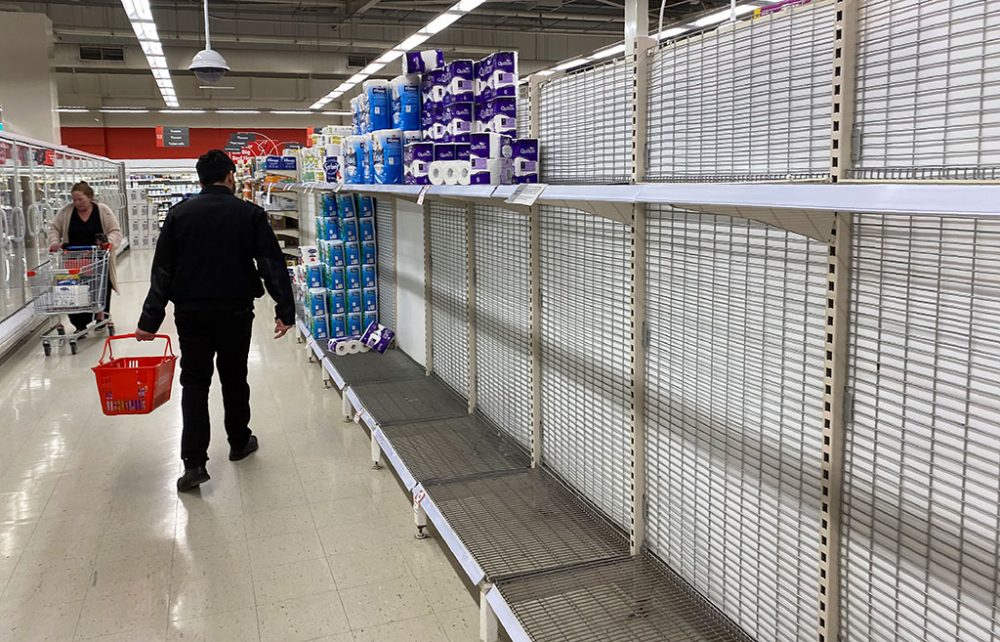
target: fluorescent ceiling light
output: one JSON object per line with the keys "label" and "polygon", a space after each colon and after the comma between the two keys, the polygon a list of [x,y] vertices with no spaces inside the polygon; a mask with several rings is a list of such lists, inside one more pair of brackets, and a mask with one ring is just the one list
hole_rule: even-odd
{"label": "fluorescent ceiling light", "polygon": [[540,76],[547,76],[551,75],[555,73],[555,71],[551,69],[547,69],[535,73]]}
{"label": "fluorescent ceiling light", "polygon": [[133,29],[137,37],[140,41],[155,42],[159,42],[158,30],[154,22],[150,21],[133,21],[132,24]]}
{"label": "fluorescent ceiling light", "polygon": [[147,57],[152,56],[163,56],[164,54],[161,43],[158,41],[149,41],[141,40],[140,45],[144,53]]}
{"label": "fluorescent ceiling light", "polygon": [[178,102],[153,16],[149,0],[121,0],[122,4],[148,63],[165,104],[169,107],[179,107]]}
{"label": "fluorescent ceiling light", "polygon": [[279,115],[312,115],[311,112],[302,110],[273,110],[268,113]]}
{"label": "fluorescent ceiling light", "polygon": [[233,86],[222,86],[204,85],[200,85],[198,89],[209,90],[233,90],[236,88]]}
{"label": "fluorescent ceiling light", "polygon": [[573,60],[569,61],[556,66],[554,70],[563,71],[573,68],[581,66],[587,64],[591,60],[587,58],[580,58]]}
{"label": "fluorescent ceiling light", "polygon": [[593,60],[602,59],[618,55],[624,53],[626,49],[624,42],[623,44],[616,45],[597,52],[589,56]]}
{"label": "fluorescent ceiling light", "polygon": [[351,77],[344,83],[341,86],[345,84],[350,84],[351,86],[359,84],[367,78],[368,74],[358,73]]}
{"label": "fluorescent ceiling light", "polygon": [[423,33],[419,32],[410,36],[394,48],[403,52],[410,50],[422,44],[428,40],[430,36]]}
{"label": "fluorescent ceiling light", "polygon": [[[695,27],[704,27],[714,25],[723,22],[731,17],[732,13],[732,9],[727,9],[708,15],[691,23]],[[745,4],[736,6],[736,13],[738,16],[753,12],[757,7],[753,5]]]}
{"label": "fluorescent ceiling light", "polygon": [[675,27],[664,30],[655,35],[656,40],[661,40],[683,34],[684,33],[690,30],[688,27]]}
{"label": "fluorescent ceiling light", "polygon": [[176,114],[203,114],[207,113],[206,110],[200,109],[161,109],[159,113]]}
{"label": "fluorescent ceiling light", "polygon": [[455,11],[465,13],[470,12],[485,2],[487,0],[462,0],[453,6],[449,11]]}
{"label": "fluorescent ceiling light", "polygon": [[394,61],[402,56],[405,53],[401,50],[392,49],[392,50],[386,52],[376,59],[375,63],[387,64]]}
{"label": "fluorescent ceiling light", "polygon": [[231,109],[219,109],[216,113],[223,114],[259,114],[262,112],[259,110],[253,110]]}
{"label": "fluorescent ceiling light", "polygon": [[56,110],[61,113],[88,113],[89,109],[81,107],[60,107]]}
{"label": "fluorescent ceiling light", "polygon": [[350,116],[353,114],[349,111],[326,111],[322,112],[323,115],[338,116]]}
{"label": "fluorescent ceiling light", "polygon": [[130,20],[135,21],[152,21],[151,7],[148,0],[122,0],[123,7]]}
{"label": "fluorescent ceiling light", "polygon": [[99,108],[99,112],[103,113],[116,114],[140,114],[147,113],[150,111],[148,109],[140,108]]}
{"label": "fluorescent ceiling light", "polygon": [[364,68],[360,73],[369,76],[381,70],[385,65],[385,64],[374,62]]}
{"label": "fluorescent ceiling light", "polygon": [[447,12],[440,15],[419,30],[418,34],[422,34],[433,35],[439,33],[458,20],[465,14],[461,13],[455,13]]}
{"label": "fluorescent ceiling light", "polygon": [[170,82],[170,76],[169,71],[165,69],[156,68],[152,70],[152,74],[156,80]]}

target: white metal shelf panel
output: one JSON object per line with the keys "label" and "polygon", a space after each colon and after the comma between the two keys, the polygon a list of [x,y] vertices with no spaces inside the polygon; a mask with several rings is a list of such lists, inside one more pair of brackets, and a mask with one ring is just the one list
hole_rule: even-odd
{"label": "white metal shelf panel", "polygon": [[517,120],[516,118],[518,138],[526,138],[531,136],[530,119],[531,114],[530,89],[527,82],[518,86],[517,107]]}
{"label": "white metal shelf panel", "polygon": [[880,179],[1000,179],[1000,14],[995,0],[861,0],[858,11],[855,134],[855,170],[852,177]]}
{"label": "white metal shelf panel", "polygon": [[647,181],[741,181],[823,179],[829,176],[835,17],[832,0],[824,0],[786,9],[763,18],[722,24],[717,29],[666,44],[651,52],[648,124],[648,156]]}
{"label": "white metal shelf panel", "polygon": [[542,371],[541,413],[544,462],[620,526],[629,529],[632,501],[630,481],[631,467],[630,313],[632,304],[630,289],[631,228],[578,210],[541,206],[541,215]]}
{"label": "white metal shelf panel", "polygon": [[757,640],[815,640],[819,594],[820,482],[824,373],[826,245],[779,229],[740,219],[651,206],[647,223],[647,542],[649,549]]}
{"label": "white metal shelf panel", "polygon": [[852,344],[844,509],[842,628],[845,640],[1000,641],[1000,406],[1000,324],[1000,221],[950,218],[891,219],[861,214],[855,220],[852,295]]}
{"label": "white metal shelf panel", "polygon": [[468,305],[468,262],[467,213],[465,207],[456,207],[433,201],[429,206],[430,234],[432,330],[432,355],[433,371],[448,385],[465,398],[469,396],[469,349],[470,343]]}
{"label": "white metal shelf panel", "polygon": [[395,228],[394,220],[395,212],[394,198],[390,197],[376,199],[375,221],[377,246],[378,308],[379,319],[381,324],[393,329],[397,326],[396,309]]}
{"label": "white metal shelf panel", "polygon": [[528,217],[500,208],[477,205],[475,209],[475,250],[477,353],[477,401],[479,410],[520,444],[530,450],[532,442],[530,287],[530,246]]}
{"label": "white metal shelf panel", "polygon": [[539,140],[543,181],[549,183],[628,183],[631,178],[631,136],[633,80],[634,76],[632,66],[623,58],[546,82],[540,86],[539,111]]}

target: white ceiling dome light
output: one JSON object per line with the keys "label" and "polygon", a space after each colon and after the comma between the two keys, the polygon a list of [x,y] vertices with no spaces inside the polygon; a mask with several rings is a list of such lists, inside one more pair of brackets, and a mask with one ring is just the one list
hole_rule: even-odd
{"label": "white ceiling dome light", "polygon": [[193,72],[199,81],[210,85],[220,82],[230,68],[223,56],[211,48],[209,25],[208,0],[204,0],[205,37],[205,49],[196,54],[188,68]]}

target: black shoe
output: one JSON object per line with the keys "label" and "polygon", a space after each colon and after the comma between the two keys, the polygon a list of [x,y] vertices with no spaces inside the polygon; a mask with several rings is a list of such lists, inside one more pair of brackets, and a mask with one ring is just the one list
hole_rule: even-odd
{"label": "black shoe", "polygon": [[186,492],[194,489],[211,479],[205,466],[185,469],[184,475],[177,480],[177,488],[178,492]]}
{"label": "black shoe", "polygon": [[238,450],[231,450],[229,456],[229,461],[240,461],[259,449],[257,436],[252,434],[246,446]]}

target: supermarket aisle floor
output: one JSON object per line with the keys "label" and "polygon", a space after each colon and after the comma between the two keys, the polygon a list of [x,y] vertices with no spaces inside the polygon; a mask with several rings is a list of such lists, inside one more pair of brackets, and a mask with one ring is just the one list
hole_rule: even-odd
{"label": "supermarket aisle floor", "polygon": [[[177,383],[171,403],[145,417],[103,417],[89,367],[98,361],[103,340],[89,338],[74,357],[63,347],[46,360],[37,342],[25,345],[0,368],[0,640],[279,640],[380,641],[405,640],[470,642],[477,639],[477,605],[435,540],[415,540],[408,500],[389,470],[369,471],[367,439],[361,428],[338,419],[339,396],[323,388],[318,370],[290,335],[279,342],[270,339],[270,299],[260,301],[250,366],[255,431],[262,449],[241,463],[228,462],[218,386],[212,392],[213,438],[209,471],[213,478],[198,494],[178,495],[173,484],[179,473],[180,395]],[[119,332],[132,331],[145,291],[150,253],[127,253],[121,265],[123,293],[112,301]],[[163,331],[175,334],[171,320]]]}

